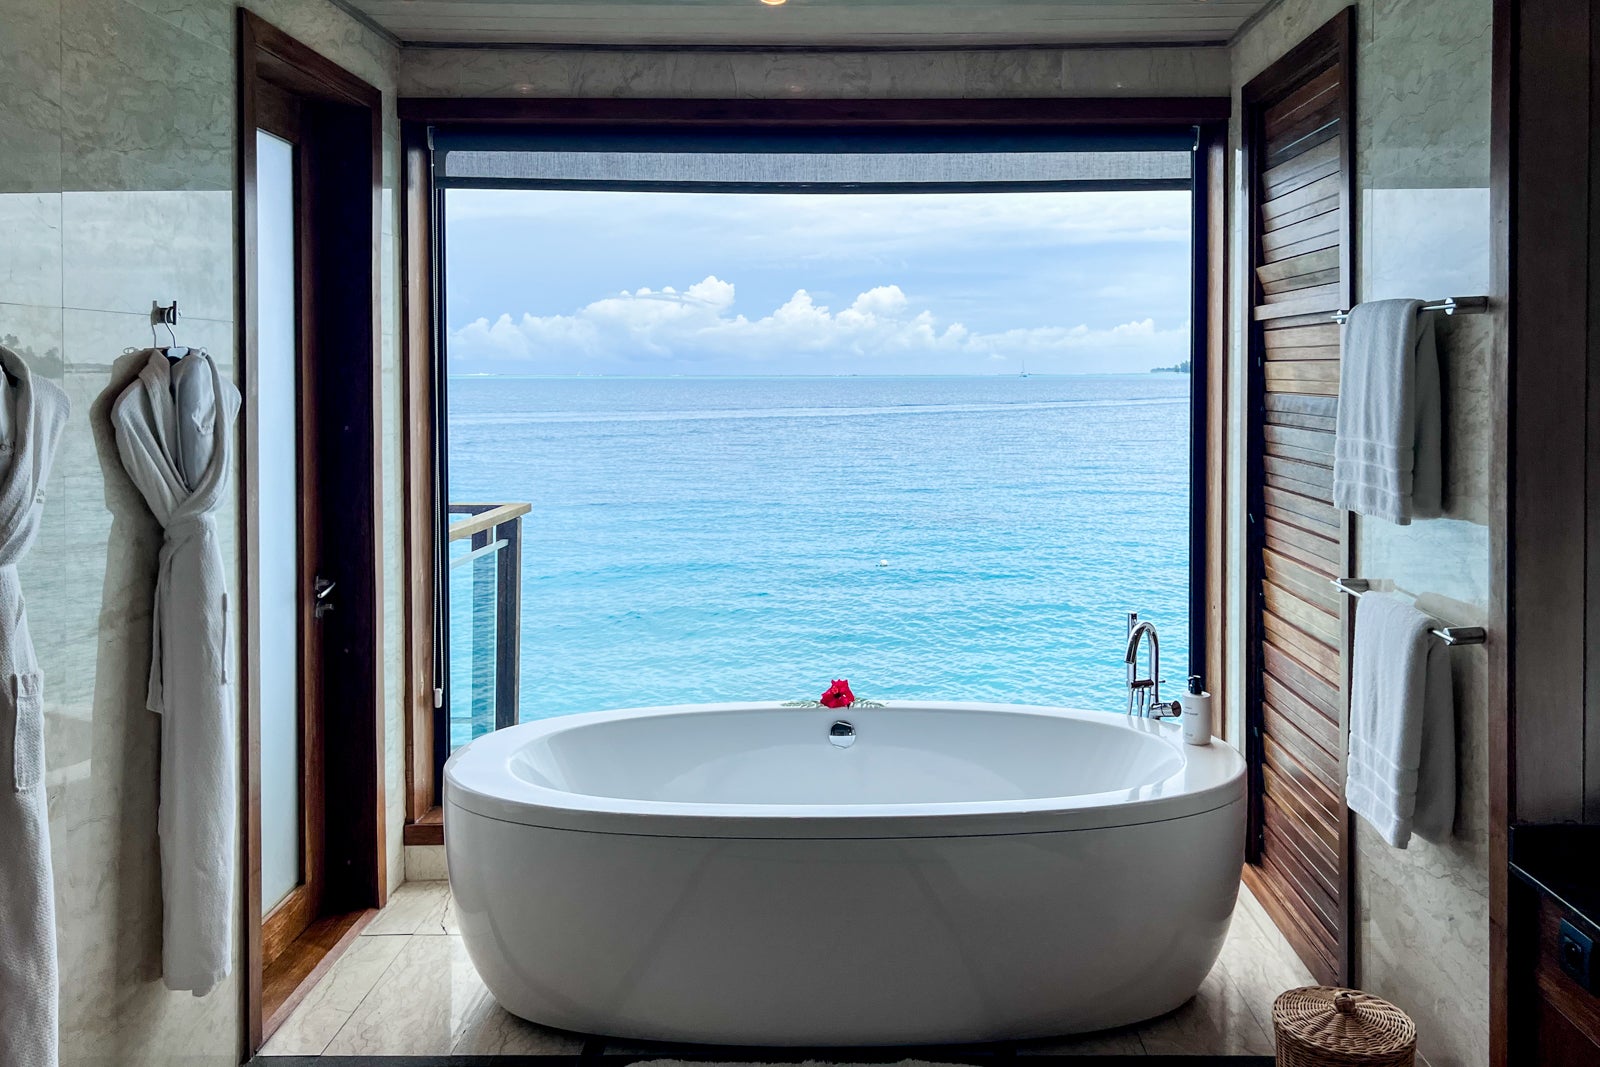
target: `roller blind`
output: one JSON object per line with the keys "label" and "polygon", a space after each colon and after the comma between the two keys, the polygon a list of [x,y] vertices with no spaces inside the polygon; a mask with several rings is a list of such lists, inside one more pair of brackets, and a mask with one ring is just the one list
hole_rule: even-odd
{"label": "roller blind", "polygon": [[985,133],[709,133],[701,131],[678,134],[657,132],[439,133],[435,140],[435,180],[442,187],[634,188],[863,190],[876,189],[903,191],[948,188],[1187,188],[1191,180],[1194,131],[1095,134]]}

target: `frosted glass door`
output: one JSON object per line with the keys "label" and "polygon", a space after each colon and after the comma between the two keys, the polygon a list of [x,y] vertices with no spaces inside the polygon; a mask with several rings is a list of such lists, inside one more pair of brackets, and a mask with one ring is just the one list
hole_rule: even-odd
{"label": "frosted glass door", "polygon": [[259,598],[257,616],[260,663],[261,898],[264,915],[285,898],[303,880],[301,713],[302,672],[300,631],[301,607],[297,407],[298,327],[296,254],[295,149],[291,143],[260,129],[257,135],[258,331],[256,416],[258,439],[258,534]]}

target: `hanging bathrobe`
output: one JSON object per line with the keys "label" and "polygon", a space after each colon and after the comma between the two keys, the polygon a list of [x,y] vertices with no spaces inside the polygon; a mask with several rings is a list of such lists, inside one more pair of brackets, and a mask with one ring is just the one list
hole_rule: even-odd
{"label": "hanging bathrobe", "polygon": [[148,707],[161,715],[159,830],[163,901],[163,976],[167,987],[205,996],[230,970],[236,809],[235,709],[228,671],[229,608],[224,563],[217,542],[214,514],[228,490],[229,454],[240,395],[205,352],[192,349],[175,362],[153,349],[137,380],[122,393],[112,411],[121,462],[164,529],[154,601]]}
{"label": "hanging bathrobe", "polygon": [[50,382],[33,378],[20,356],[0,345],[0,549],[0,1063],[10,1067],[53,1067],[57,1062],[58,989],[53,888],[44,778],[42,681],[29,634],[17,566],[34,540],[41,518],[45,483],[68,415],[65,392]]}

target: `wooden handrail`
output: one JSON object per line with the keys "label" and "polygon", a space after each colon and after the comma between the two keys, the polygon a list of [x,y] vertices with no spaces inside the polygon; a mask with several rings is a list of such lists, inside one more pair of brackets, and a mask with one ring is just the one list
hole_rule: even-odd
{"label": "wooden handrail", "polygon": [[472,516],[464,521],[448,524],[448,540],[452,542],[471,537],[476,534],[487,531],[503,523],[531,512],[531,503],[506,503],[502,504],[450,504],[449,511],[453,514],[464,513]]}

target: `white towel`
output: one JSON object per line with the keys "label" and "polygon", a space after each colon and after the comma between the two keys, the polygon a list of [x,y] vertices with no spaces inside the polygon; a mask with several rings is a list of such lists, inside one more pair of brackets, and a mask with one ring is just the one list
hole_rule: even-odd
{"label": "white towel", "polygon": [[1413,832],[1431,841],[1444,841],[1451,834],[1455,805],[1455,720],[1448,649],[1428,631],[1438,624],[1405,599],[1392,594],[1368,593],[1357,600],[1351,683],[1346,802],[1395,848],[1405,848]]}
{"label": "white towel", "polygon": [[113,404],[112,415],[121,462],[164,529],[155,593],[148,708],[161,714],[160,804],[158,813],[164,913],[163,974],[167,987],[205,995],[227,974],[231,966],[236,796],[235,709],[228,672],[228,611],[226,575],[212,515],[228,494],[229,457],[239,394],[204,351],[192,350],[175,364],[153,349],[139,377]]}
{"label": "white towel", "polygon": [[1421,312],[1421,300],[1385,300],[1359,304],[1351,310],[1344,338],[1336,432],[1333,497],[1336,507],[1406,525],[1414,518],[1434,517],[1442,514],[1442,400],[1433,315]]}

